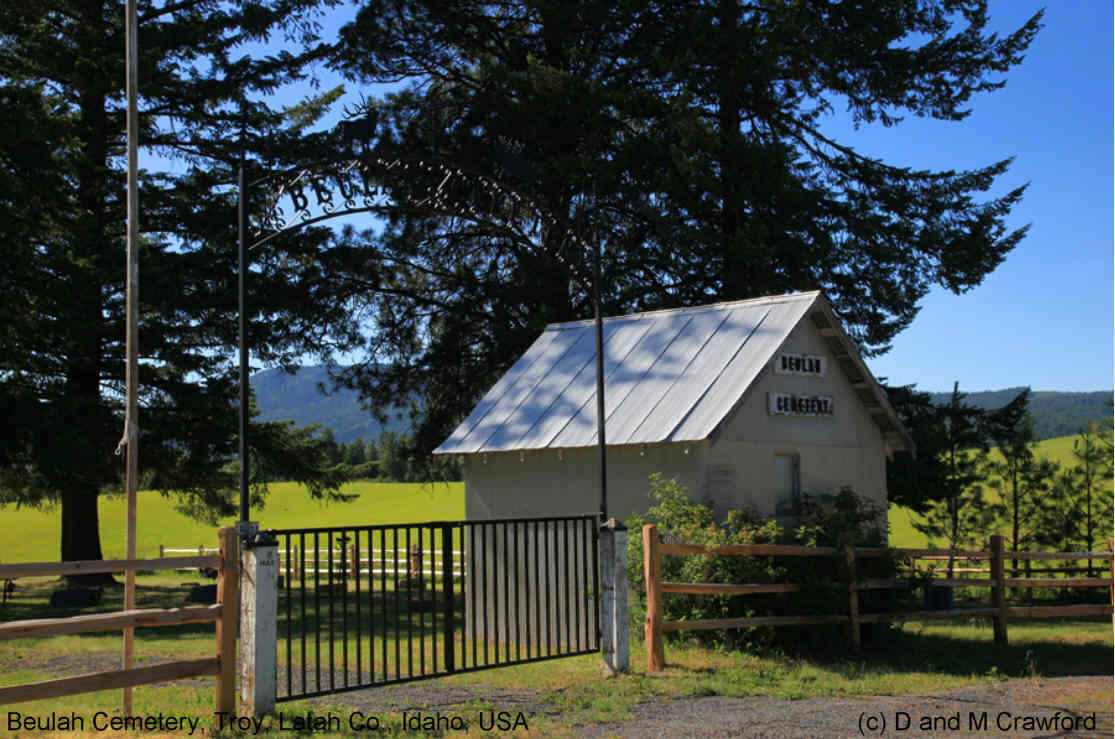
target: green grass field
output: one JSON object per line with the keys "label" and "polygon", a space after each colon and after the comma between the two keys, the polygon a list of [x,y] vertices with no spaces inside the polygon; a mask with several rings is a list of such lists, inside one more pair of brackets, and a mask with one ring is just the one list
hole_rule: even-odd
{"label": "green grass field", "polygon": [[[404,523],[433,520],[458,520],[464,518],[464,483],[436,483],[427,485],[407,483],[381,483],[361,481],[345,485],[343,492],[360,496],[356,500],[346,503],[321,503],[311,498],[295,483],[274,483],[264,509],[252,512],[253,519],[260,521],[264,528],[298,528],[339,525],[367,525],[385,523]],[[168,548],[216,547],[217,527],[197,522],[175,510],[172,501],[153,491],[141,491],[137,497],[137,553],[140,558],[158,557],[160,544]],[[20,537],[3,537],[0,543],[0,562],[34,562],[57,561],[59,557],[59,513],[55,510],[41,510],[0,506],[5,531],[20,531]],[[101,497],[99,504],[101,542],[105,558],[122,558],[124,553],[125,501],[122,496]],[[221,525],[232,525],[236,518],[230,518]]]}
{"label": "green grass field", "polygon": [[[912,521],[922,520],[920,516],[901,506],[891,505],[888,512],[888,519],[890,536],[888,541],[892,547],[924,548],[929,545],[927,538],[913,527]],[[1067,436],[1042,441],[1038,443],[1035,455],[1039,459],[1043,457],[1060,464],[1063,468],[1072,466],[1074,462],[1073,453],[1073,443],[1077,436]],[[990,531],[988,535],[994,533],[1009,534],[1009,524],[1002,522],[998,531]],[[989,487],[986,491],[988,499],[994,501],[999,500],[995,490]],[[1001,457],[994,448],[991,453],[992,460],[1001,461]],[[932,543],[941,548],[946,546],[945,542],[939,540]],[[1113,489],[1109,480],[1108,489]]]}

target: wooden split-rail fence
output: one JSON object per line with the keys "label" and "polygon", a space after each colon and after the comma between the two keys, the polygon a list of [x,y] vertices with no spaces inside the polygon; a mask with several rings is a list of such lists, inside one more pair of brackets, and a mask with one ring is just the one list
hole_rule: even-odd
{"label": "wooden split-rail fence", "polygon": [[234,528],[226,527],[219,530],[219,546],[216,553],[142,560],[78,561],[0,565],[0,579],[40,576],[97,574],[159,569],[214,568],[218,571],[217,604],[164,609],[139,609],[56,618],[15,621],[0,623],[0,641],[71,634],[122,630],[137,627],[154,627],[211,622],[216,623],[215,655],[207,658],[184,660],[138,668],[124,669],[0,688],[0,705],[113,689],[121,689],[206,675],[216,675],[216,712],[235,713],[236,644],[239,615],[239,542]]}
{"label": "wooden split-rail fence", "polygon": [[[1108,539],[1108,552],[1039,552],[1005,551],[1003,536],[991,536],[989,551],[869,548],[846,546],[839,548],[760,544],[724,546],[712,551],[698,545],[660,543],[656,525],[645,525],[642,533],[647,602],[645,629],[649,672],[659,672],[665,665],[662,633],[672,631],[802,625],[845,624],[848,642],[855,651],[860,648],[860,624],[988,616],[992,618],[996,646],[1008,646],[1007,627],[1009,619],[1061,617],[1115,613],[1115,540]],[[717,595],[745,595],[801,592],[804,586],[793,583],[760,584],[680,583],[662,581],[660,560],[663,555],[711,555],[839,557],[847,606],[845,613],[796,616],[763,616],[743,618],[665,621],[663,617],[663,597],[667,594]],[[952,588],[991,588],[991,607],[888,613],[859,613],[858,591],[908,587],[908,578],[856,578],[856,560],[898,553],[910,560],[947,558],[989,561],[988,578],[947,578],[930,580],[933,586]],[[1112,588],[1112,604],[1086,605],[1007,606],[1006,590],[1045,587],[1070,588],[1105,587]],[[1090,578],[1007,578],[1004,563],[1008,560],[1085,560],[1107,560],[1109,576]]]}

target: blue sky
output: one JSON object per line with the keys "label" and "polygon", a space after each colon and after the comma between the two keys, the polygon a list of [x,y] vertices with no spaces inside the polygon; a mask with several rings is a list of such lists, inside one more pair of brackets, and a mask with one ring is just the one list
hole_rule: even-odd
{"label": "blue sky", "polygon": [[[972,100],[970,117],[957,124],[911,117],[891,129],[877,124],[854,129],[846,115],[834,115],[823,128],[837,140],[895,165],[937,170],[977,168],[1011,156],[1016,160],[990,195],[998,195],[1027,182],[1031,185],[1007,222],[1013,227],[1031,224],[1028,236],[981,285],[959,296],[937,287],[927,296],[913,325],[895,339],[891,352],[868,362],[873,372],[893,384],[915,384],[922,390],[947,391],[956,379],[965,391],[1029,385],[1035,390],[1087,391],[1113,388],[1113,307],[1113,125],[1113,15],[1112,2],[1061,0],[1048,6],[1044,25],[1021,65],[1009,73],[1006,88]],[[1035,0],[993,0],[990,7],[991,27],[1002,34],[1012,32],[1043,5]]]}
{"label": "blue sky", "polygon": [[[923,390],[948,390],[957,379],[963,391],[1028,385],[1037,390],[1083,391],[1113,388],[1113,24],[1112,3],[1061,0],[1048,6],[1043,30],[1038,34],[1023,63],[1009,74],[1006,88],[973,101],[973,113],[960,124],[910,118],[891,130],[876,126],[854,131],[842,121],[833,120],[830,130],[841,133],[842,140],[896,165],[942,169],[972,168],[1011,156],[1016,158],[996,194],[1028,182],[1029,188],[1008,222],[1013,226],[1032,224],[1028,236],[980,286],[960,296],[939,288],[930,293],[913,325],[895,339],[891,352],[868,363],[875,374],[901,384],[915,383]],[[1005,32],[1015,29],[1043,4],[1029,0],[991,3],[990,17],[996,29]]]}

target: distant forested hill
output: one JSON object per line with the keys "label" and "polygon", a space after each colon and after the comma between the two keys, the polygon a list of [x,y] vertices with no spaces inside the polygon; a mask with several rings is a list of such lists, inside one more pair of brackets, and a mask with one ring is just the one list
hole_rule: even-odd
{"label": "distant forested hill", "polygon": [[[365,441],[378,438],[384,427],[405,434],[411,425],[407,413],[402,407],[392,411],[385,427],[360,406],[355,392],[342,390],[330,395],[321,394],[317,386],[322,383],[329,387],[326,369],[320,366],[305,366],[292,376],[275,369],[259,372],[251,378],[262,420],[294,419],[299,426],[317,423],[330,428],[338,442],[348,442],[360,435]],[[1032,393],[1031,405],[1037,439],[1048,439],[1075,434],[1086,421],[1112,420],[1111,392],[1039,392]],[[966,401],[979,407],[989,409],[1001,407],[1016,395],[1023,388],[1009,388],[1004,390],[971,392]],[[946,403],[950,393],[931,393],[935,403]]]}
{"label": "distant forested hill", "polygon": [[[1030,409],[1035,421],[1035,434],[1038,440],[1049,439],[1076,434],[1083,425],[1089,421],[1113,422],[1112,391],[1082,392],[1062,392],[1036,391],[1031,394]],[[970,392],[965,400],[970,404],[985,409],[995,409],[1004,405],[1016,396],[1023,388],[1017,387],[994,391]],[[951,393],[930,393],[934,403],[941,404],[947,403]]]}
{"label": "distant forested hill", "polygon": [[321,366],[304,366],[293,376],[276,369],[263,371],[252,376],[251,383],[261,413],[259,419],[265,421],[293,419],[298,426],[320,424],[332,430],[336,441],[347,443],[361,436],[366,441],[377,439],[385,428],[404,434],[411,428],[407,412],[404,408],[395,409],[390,413],[386,424],[381,425],[372,415],[361,407],[356,391],[342,390],[326,395],[319,391],[318,384],[330,387],[326,368]]}

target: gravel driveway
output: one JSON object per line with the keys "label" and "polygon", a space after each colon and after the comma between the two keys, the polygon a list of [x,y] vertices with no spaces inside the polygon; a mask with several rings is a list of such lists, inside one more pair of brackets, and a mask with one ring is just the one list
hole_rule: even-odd
{"label": "gravel driveway", "polygon": [[[649,700],[634,707],[628,719],[571,726],[569,737],[814,737],[818,739],[859,736],[942,737],[1112,737],[1112,677],[1079,677],[1038,678],[967,687],[933,695],[881,696],[862,698],[817,697],[795,700],[760,697],[736,698],[712,696]],[[460,712],[468,701],[482,700],[498,711],[523,712],[529,717],[551,713],[553,708],[543,702],[544,695],[534,691],[503,687],[485,692],[482,686],[447,685],[439,681],[333,695],[325,702],[370,714],[422,711],[426,714]]]}

